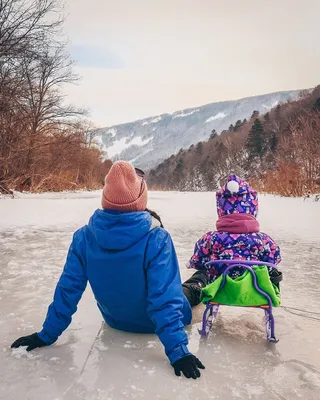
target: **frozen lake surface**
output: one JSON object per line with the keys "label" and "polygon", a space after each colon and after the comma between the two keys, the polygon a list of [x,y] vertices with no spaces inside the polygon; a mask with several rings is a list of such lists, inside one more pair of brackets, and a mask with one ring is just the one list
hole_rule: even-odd
{"label": "frozen lake surface", "polygon": [[[104,325],[89,287],[83,297],[71,325],[54,346],[27,353],[20,349],[12,351],[9,345],[18,337],[40,330],[58,278],[61,272],[73,232],[86,223],[93,212],[100,204],[100,192],[22,195],[15,199],[0,199],[0,400],[89,400],[164,399],[188,400],[205,399],[320,400],[320,203],[260,195],[260,222],[262,230],[271,235],[281,246],[283,260],[281,267],[285,280],[282,285],[283,304],[281,308],[275,310],[276,332],[280,342],[275,345],[266,343],[262,311],[223,307],[208,339],[201,339],[197,331],[204,306],[195,308],[193,324],[187,328],[191,349],[207,367],[201,378],[195,381],[176,377],[166,358],[161,344],[155,335],[139,335],[116,331]],[[216,217],[214,193],[178,193],[152,192],[148,206],[160,213],[166,228],[171,234],[177,249],[183,280],[193,272],[184,267],[192,252],[195,241],[205,232],[214,228]]]}

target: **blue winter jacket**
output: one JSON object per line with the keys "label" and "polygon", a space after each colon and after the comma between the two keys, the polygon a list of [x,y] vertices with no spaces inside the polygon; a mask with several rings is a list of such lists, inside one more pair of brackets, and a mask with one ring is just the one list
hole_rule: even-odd
{"label": "blue winter jacket", "polygon": [[113,328],[131,332],[148,333],[156,333],[163,344],[171,364],[186,355],[190,354],[187,348],[188,340],[183,326],[190,323],[192,317],[190,305],[183,294],[178,263],[174,247],[169,233],[158,226],[154,228],[153,219],[148,212],[123,212],[107,210],[96,210],[88,224],[74,234],[63,272],[56,287],[53,301],[49,308],[42,330],[39,334],[40,338],[49,345],[54,343],[71,322],[72,315],[76,312],[78,303],[89,281],[99,308],[106,323]]}

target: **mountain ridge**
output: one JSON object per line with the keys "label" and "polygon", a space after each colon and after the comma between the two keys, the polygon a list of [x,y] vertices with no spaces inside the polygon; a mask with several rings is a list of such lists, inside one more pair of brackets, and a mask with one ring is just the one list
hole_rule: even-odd
{"label": "mountain ridge", "polygon": [[297,99],[301,90],[291,90],[241,98],[236,100],[226,100],[178,110],[172,113],[164,113],[99,129],[95,130],[95,139],[102,151],[105,158],[109,158],[113,160],[122,159],[133,162],[143,168],[149,169],[157,165],[170,155],[176,153],[182,148],[186,148],[195,143],[208,139],[213,130],[220,133],[238,120],[249,118],[254,110],[264,113],[274,108],[277,104]]}
{"label": "mountain ridge", "polygon": [[235,174],[247,180],[259,191],[278,194],[285,196],[301,196],[307,193],[320,193],[320,85],[310,91],[303,91],[297,100],[279,104],[271,110],[264,114],[252,113],[251,118],[244,122],[236,123],[219,135],[213,133],[207,141],[202,141],[169,157],[148,172],[148,187],[152,190],[208,191],[215,191],[222,185],[230,174]]}

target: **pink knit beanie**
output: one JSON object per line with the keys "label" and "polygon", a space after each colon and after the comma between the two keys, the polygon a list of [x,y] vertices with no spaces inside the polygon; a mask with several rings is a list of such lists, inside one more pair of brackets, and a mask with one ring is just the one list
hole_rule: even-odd
{"label": "pink knit beanie", "polygon": [[147,206],[147,186],[145,181],[141,177],[137,175],[135,169],[130,163],[123,161],[119,161],[114,163],[106,177],[102,195],[102,209],[110,209],[124,211],[144,211]]}

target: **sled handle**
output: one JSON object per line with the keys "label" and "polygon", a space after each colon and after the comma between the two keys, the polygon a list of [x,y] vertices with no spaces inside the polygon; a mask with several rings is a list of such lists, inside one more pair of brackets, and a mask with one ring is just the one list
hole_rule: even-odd
{"label": "sled handle", "polygon": [[276,268],[276,265],[271,263],[261,261],[243,260],[231,260],[225,259],[223,260],[213,260],[206,263],[208,266],[212,265],[229,264],[231,267],[231,265],[244,266],[265,266],[273,268]]}

